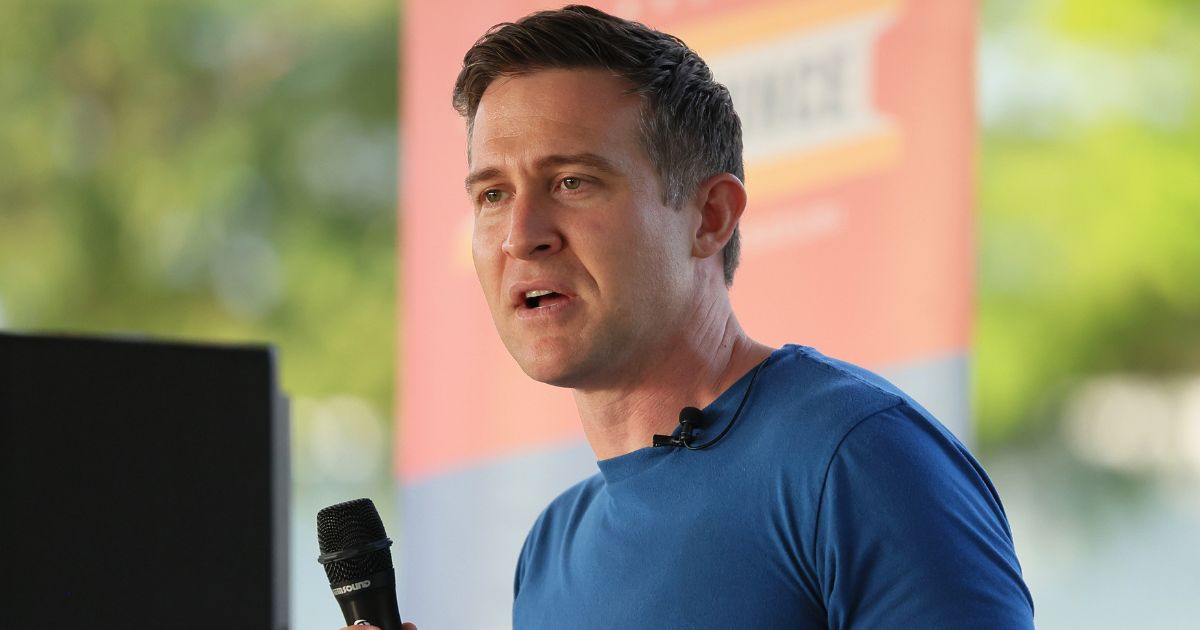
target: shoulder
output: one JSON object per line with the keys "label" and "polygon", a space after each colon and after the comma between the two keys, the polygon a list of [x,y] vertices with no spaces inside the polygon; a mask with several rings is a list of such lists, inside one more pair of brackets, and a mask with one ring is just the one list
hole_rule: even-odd
{"label": "shoulder", "polygon": [[557,540],[566,534],[573,523],[577,523],[581,516],[590,509],[603,485],[603,479],[598,473],[577,483],[561,493],[542,511],[528,532],[518,559],[514,589],[518,591],[527,570],[545,556],[545,550],[552,548]]}
{"label": "shoulder", "polygon": [[956,438],[905,403],[869,416],[847,433],[828,462],[818,506],[810,557],[825,583],[834,584],[827,600],[830,618],[842,626],[876,626],[890,620],[906,627],[1030,628],[1033,606],[1013,545],[1011,532],[998,494],[981,466]]}
{"label": "shoulder", "polygon": [[[770,453],[780,472],[801,481],[814,501],[813,517],[824,520],[837,517],[841,508],[849,514],[872,505],[892,505],[901,511],[921,500],[944,505],[971,503],[972,509],[987,515],[988,527],[995,527],[994,535],[1010,536],[998,494],[983,469],[962,442],[923,407],[886,379],[857,366],[822,355],[809,347],[787,346],[775,352],[762,375],[762,389],[754,393],[747,422],[756,426],[750,433],[753,453]],[[919,517],[917,509],[907,513]]]}
{"label": "shoulder", "polygon": [[768,431],[776,443],[785,443],[790,452],[803,452],[815,501],[809,537],[802,551],[823,590],[831,627],[1032,628],[1033,601],[1024,582],[1000,498],[984,469],[956,437],[916,401],[882,377],[860,367],[825,356],[809,348],[788,345],[772,356],[778,370],[763,373],[776,391],[765,398],[788,417]]}
{"label": "shoulder", "polygon": [[787,344],[774,352],[764,366],[759,387],[764,395],[755,397],[765,403],[777,402],[810,412],[822,411],[834,416],[860,418],[898,403],[906,398],[900,390],[881,377],[861,367],[826,356],[811,348]]}
{"label": "shoulder", "polygon": [[851,496],[850,490],[867,495],[880,494],[880,499],[907,495],[907,501],[913,500],[923,491],[937,493],[928,498],[961,500],[969,498],[982,505],[1008,533],[999,498],[984,470],[962,442],[928,414],[908,402],[902,402],[872,414],[855,423],[843,436],[830,456],[825,482],[826,500],[846,499]]}
{"label": "shoulder", "polygon": [[945,473],[947,468],[985,489],[988,497],[999,501],[982,468],[959,439],[920,404],[883,377],[859,366],[823,355],[813,349],[799,346],[785,346],[779,353],[781,387],[793,389],[791,407],[804,416],[801,420],[825,429],[826,462],[829,466],[900,467],[911,472],[926,471],[935,477]]}
{"label": "shoulder", "polygon": [[803,436],[789,441],[796,447],[801,441],[811,445],[810,462],[819,463],[822,469],[822,494],[829,493],[828,484],[866,484],[880,488],[893,484],[924,483],[924,487],[938,487],[955,481],[972,486],[975,495],[1002,517],[998,497],[982,468],[958,438],[912,398],[884,378],[864,368],[826,356],[810,348],[786,345],[771,356],[774,369],[763,373],[766,390],[761,401],[787,419],[776,424],[774,432],[785,431]]}
{"label": "shoulder", "polygon": [[556,497],[540,514],[531,528],[525,544],[526,549],[541,545],[546,538],[554,536],[555,532],[560,532],[590,508],[604,482],[598,473],[575,484]]}
{"label": "shoulder", "polygon": [[752,414],[773,419],[761,426],[766,438],[776,443],[802,449],[808,460],[826,461],[859,424],[875,416],[905,416],[950,439],[952,435],[933,416],[901,390],[882,377],[864,368],[826,356],[811,348],[787,344],[773,353],[764,367],[752,394],[748,410]]}
{"label": "shoulder", "polygon": [[981,468],[955,436],[923,408],[887,380],[863,368],[825,356],[812,349],[799,346],[785,346],[770,355],[748,397],[745,416],[730,437],[731,450],[742,464],[799,491],[808,509],[801,512],[800,531],[808,537],[831,494],[850,491],[838,486],[869,483],[878,475],[890,475],[889,469],[900,468],[912,475],[923,474],[936,481],[941,471],[954,470],[980,490],[984,500],[999,503]]}
{"label": "shoulder", "polygon": [[762,381],[765,387],[778,389],[787,393],[795,402],[826,407],[861,417],[902,402],[912,402],[904,392],[883,377],[863,367],[825,355],[810,347],[788,344],[773,352],[764,368]]}

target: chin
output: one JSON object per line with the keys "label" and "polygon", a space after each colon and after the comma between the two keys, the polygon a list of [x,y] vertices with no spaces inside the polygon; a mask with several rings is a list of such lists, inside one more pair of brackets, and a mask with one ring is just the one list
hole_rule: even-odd
{"label": "chin", "polygon": [[604,351],[608,345],[599,342],[585,330],[568,334],[562,333],[529,338],[515,336],[503,338],[505,346],[518,365],[530,379],[553,386],[577,389],[591,384],[597,377],[602,378],[606,369],[612,367],[612,353]]}
{"label": "chin", "polygon": [[571,370],[559,363],[542,360],[517,359],[518,364],[528,377],[536,381],[558,387],[571,388],[576,381]]}
{"label": "chin", "polygon": [[576,364],[571,353],[562,348],[543,348],[535,350],[527,348],[517,352],[510,352],[519,366],[532,380],[554,386],[568,388],[574,387],[580,379],[581,366]]}

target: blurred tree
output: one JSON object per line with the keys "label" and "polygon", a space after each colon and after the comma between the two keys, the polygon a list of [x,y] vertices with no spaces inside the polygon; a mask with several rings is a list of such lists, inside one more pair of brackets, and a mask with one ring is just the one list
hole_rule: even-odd
{"label": "blurred tree", "polygon": [[980,168],[980,309],[976,349],[976,395],[980,438],[986,443],[1040,433],[1058,417],[1052,412],[1071,382],[1083,375],[1116,371],[1174,372],[1200,369],[1200,176],[1200,5],[1189,0],[1157,0],[1149,2],[1063,0],[1035,1],[986,3],[980,70],[984,130]]}
{"label": "blurred tree", "polygon": [[390,416],[393,360],[398,3],[382,0],[302,0],[241,3],[227,0],[139,1],[92,3],[63,0],[8,0],[0,13],[0,325],[17,329],[122,332],[174,338],[272,342],[280,347],[284,388],[310,396],[345,394],[364,396]]}

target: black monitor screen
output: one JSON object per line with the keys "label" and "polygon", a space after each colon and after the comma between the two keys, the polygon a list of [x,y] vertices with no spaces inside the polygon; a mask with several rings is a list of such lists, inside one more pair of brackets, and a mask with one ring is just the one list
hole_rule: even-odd
{"label": "black monitor screen", "polygon": [[176,628],[228,628],[281,629],[287,627],[288,440],[285,404],[277,389],[274,355],[270,347],[218,346],[109,339],[0,334],[0,470],[3,574],[0,627],[124,628],[143,625]]}

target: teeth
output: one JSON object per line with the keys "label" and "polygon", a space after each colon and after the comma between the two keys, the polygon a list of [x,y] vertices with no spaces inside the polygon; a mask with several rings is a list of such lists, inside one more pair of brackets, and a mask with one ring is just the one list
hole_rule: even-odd
{"label": "teeth", "polygon": [[525,298],[528,299],[536,298],[548,295],[554,292],[553,291],[545,290],[535,290],[531,291],[527,291],[525,294]]}

